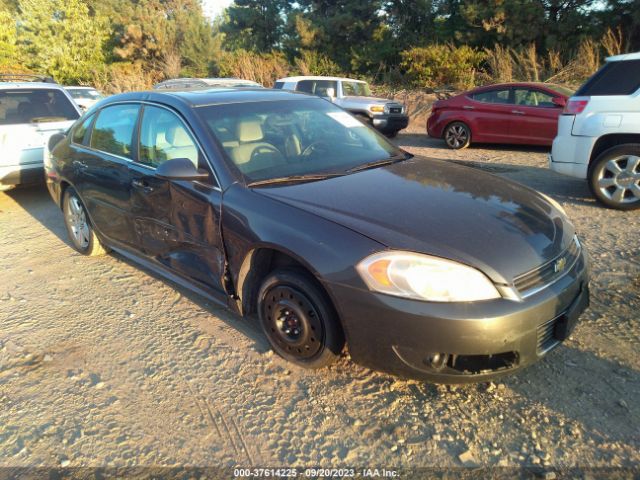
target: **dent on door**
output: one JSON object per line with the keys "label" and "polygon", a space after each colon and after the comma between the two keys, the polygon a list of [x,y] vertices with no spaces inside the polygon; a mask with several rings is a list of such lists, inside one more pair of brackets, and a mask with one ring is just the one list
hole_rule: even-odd
{"label": "dent on door", "polygon": [[220,290],[224,261],[220,245],[219,225],[220,211],[220,203],[211,201],[212,189],[188,182],[173,182],[159,179],[151,191],[144,196],[148,214],[136,217],[136,229],[145,252],[169,268],[216,289]]}

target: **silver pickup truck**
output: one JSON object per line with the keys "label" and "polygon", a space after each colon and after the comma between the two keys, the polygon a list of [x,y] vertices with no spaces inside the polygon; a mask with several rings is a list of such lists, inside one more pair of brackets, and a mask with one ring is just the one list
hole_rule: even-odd
{"label": "silver pickup truck", "polygon": [[373,97],[367,83],[363,81],[338,77],[310,76],[300,76],[278,79],[275,83],[274,88],[307,93],[317,95],[326,99],[348,111],[386,135],[392,138],[399,131],[407,127],[409,122],[405,106],[400,103],[387,99]]}

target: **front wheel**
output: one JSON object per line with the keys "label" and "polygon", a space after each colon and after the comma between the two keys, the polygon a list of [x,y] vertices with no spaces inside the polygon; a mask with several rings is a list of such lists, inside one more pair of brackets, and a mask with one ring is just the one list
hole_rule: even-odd
{"label": "front wheel", "polygon": [[76,191],[71,186],[64,192],[63,206],[64,222],[73,247],[79,252],[88,256],[95,256],[107,253],[107,249],[103,246],[94,231],[89,221],[88,215],[84,206]]}
{"label": "front wheel", "polygon": [[595,197],[602,203],[611,208],[622,210],[632,210],[640,208],[640,144],[625,144],[610,149],[598,156],[592,165],[589,172],[589,185]]}
{"label": "front wheel", "polygon": [[282,269],[273,272],[264,281],[260,289],[258,299],[258,310],[261,326],[274,351],[285,359],[302,367],[312,369],[322,368],[331,364],[338,358],[345,344],[343,333],[334,308],[315,280],[303,271]]}
{"label": "front wheel", "polygon": [[464,122],[453,122],[445,128],[443,137],[448,147],[452,149],[463,149],[468,147],[471,142],[471,130]]}

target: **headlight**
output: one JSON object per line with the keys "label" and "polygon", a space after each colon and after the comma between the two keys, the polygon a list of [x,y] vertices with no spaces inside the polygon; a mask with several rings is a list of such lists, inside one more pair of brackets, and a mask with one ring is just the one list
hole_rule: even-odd
{"label": "headlight", "polygon": [[369,110],[374,113],[383,113],[385,109],[385,107],[381,105],[374,105],[369,107]]}
{"label": "headlight", "polygon": [[431,256],[409,252],[395,251],[377,253],[366,258],[359,263],[356,268],[367,285],[371,290],[395,296],[435,302],[467,302],[500,298],[501,296],[491,281],[481,272],[473,268],[453,261]]}

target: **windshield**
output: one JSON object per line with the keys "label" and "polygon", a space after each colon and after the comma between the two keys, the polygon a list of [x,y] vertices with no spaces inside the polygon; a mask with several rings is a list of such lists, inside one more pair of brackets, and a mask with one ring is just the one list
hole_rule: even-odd
{"label": "windshield", "polygon": [[344,173],[359,166],[400,156],[404,156],[404,152],[390,143],[382,136],[343,110],[322,99],[307,99],[270,102],[257,102],[201,107],[197,110],[225,151],[230,162],[237,167],[249,183],[285,177]]}
{"label": "windshield", "polygon": [[83,99],[98,100],[104,97],[100,93],[95,90],[89,89],[69,89],[68,91],[74,99]]}
{"label": "windshield", "polygon": [[0,125],[55,122],[59,121],[76,120],[80,116],[66,95],[61,90],[35,89],[17,89],[15,90],[0,90]]}
{"label": "windshield", "polygon": [[343,94],[345,96],[371,96],[371,92],[369,87],[367,83],[361,82],[348,82],[344,81],[346,82],[342,82]]}

